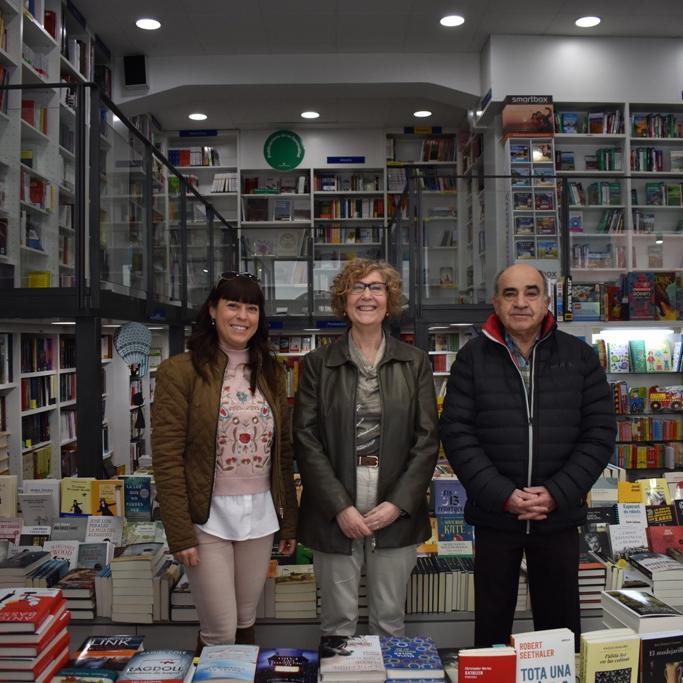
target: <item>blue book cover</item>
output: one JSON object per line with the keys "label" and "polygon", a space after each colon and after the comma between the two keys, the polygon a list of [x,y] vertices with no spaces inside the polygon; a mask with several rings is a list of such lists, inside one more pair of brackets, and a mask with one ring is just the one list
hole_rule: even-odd
{"label": "blue book cover", "polygon": [[424,679],[443,677],[443,664],[432,639],[427,636],[405,637],[388,637],[382,636],[380,640],[382,652],[388,680],[395,678],[403,680],[407,678],[414,680],[415,675],[423,675]]}
{"label": "blue book cover", "polygon": [[292,648],[261,648],[258,657],[256,670],[255,683],[272,683],[276,681],[286,681],[290,683],[317,683],[318,679],[319,655],[318,651]]}
{"label": "blue book cover", "polygon": [[467,497],[464,486],[458,479],[445,477],[446,478],[437,478],[432,480],[432,499],[435,515],[460,515],[464,514],[464,508]]}
{"label": "blue book cover", "polygon": [[124,500],[125,518],[129,521],[150,521],[152,518],[152,513],[151,476],[126,476],[124,479]]}
{"label": "blue book cover", "polygon": [[470,541],[474,540],[473,527],[465,522],[463,515],[437,515],[437,528],[439,541]]}
{"label": "blue book cover", "polygon": [[250,682],[254,680],[259,647],[255,645],[221,645],[217,646],[204,646],[192,681],[241,681]]}

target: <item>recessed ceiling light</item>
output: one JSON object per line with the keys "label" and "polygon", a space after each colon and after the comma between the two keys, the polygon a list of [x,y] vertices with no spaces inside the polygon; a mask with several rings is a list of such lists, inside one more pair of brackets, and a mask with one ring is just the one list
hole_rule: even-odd
{"label": "recessed ceiling light", "polygon": [[414,112],[413,116],[417,118],[424,118],[428,117],[432,115],[432,112],[427,110],[420,110]]}
{"label": "recessed ceiling light", "polygon": [[203,121],[207,119],[208,118],[206,114],[200,113],[193,113],[188,116],[189,119],[196,121]]}
{"label": "recessed ceiling light", "polygon": [[301,118],[310,119],[314,119],[319,118],[320,114],[318,112],[314,111],[305,111],[300,114]]}
{"label": "recessed ceiling light", "polygon": [[76,325],[76,321],[54,321],[50,323],[53,325]]}
{"label": "recessed ceiling light", "polygon": [[601,19],[596,16],[586,16],[578,18],[575,22],[575,25],[581,28],[590,28],[596,26],[601,23]]}
{"label": "recessed ceiling light", "polygon": [[136,26],[141,29],[146,30],[155,30],[159,29],[161,25],[159,21],[155,19],[151,18],[141,18],[136,21]]}
{"label": "recessed ceiling light", "polygon": [[449,27],[454,27],[459,26],[465,23],[465,18],[459,15],[448,15],[441,18],[440,23],[442,26]]}

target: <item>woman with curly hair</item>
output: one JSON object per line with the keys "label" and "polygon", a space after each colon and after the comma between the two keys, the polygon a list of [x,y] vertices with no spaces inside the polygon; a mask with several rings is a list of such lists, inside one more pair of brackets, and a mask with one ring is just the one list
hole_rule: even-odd
{"label": "woman with curly hair", "polygon": [[305,357],[294,412],[295,454],[302,477],[303,489],[298,537],[314,551],[315,574],[321,596],[321,628],[323,635],[354,636],[358,617],[358,591],[362,567],[366,570],[370,633],[385,635],[403,635],[406,585],[416,561],[416,546],[431,536],[425,495],[436,463],[438,448],[436,402],[431,367],[427,354],[390,336],[384,325],[389,317],[401,314],[401,281],[397,270],[385,263],[355,258],[336,276],[331,289],[333,311],[348,322],[349,330],[335,343],[321,347]]}
{"label": "woman with curly hair", "polygon": [[280,551],[288,555],[294,552],[297,508],[292,469],[292,454],[284,373],[270,347],[263,292],[256,278],[248,273],[224,273],[201,308],[186,352],[170,358],[158,367],[153,415],[153,464],[160,510],[171,552],[186,568],[200,621],[199,650],[203,644],[253,643],[256,607],[265,582],[275,532],[280,532]]}

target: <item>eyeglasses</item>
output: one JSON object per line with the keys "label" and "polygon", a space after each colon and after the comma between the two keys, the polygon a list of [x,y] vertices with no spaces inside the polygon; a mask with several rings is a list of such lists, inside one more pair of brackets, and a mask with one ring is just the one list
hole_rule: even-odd
{"label": "eyeglasses", "polygon": [[374,295],[386,295],[387,287],[386,283],[376,282],[367,283],[361,282],[356,282],[349,288],[349,292],[355,295],[361,295],[365,292],[366,288]]}
{"label": "eyeglasses", "polygon": [[248,272],[226,271],[228,272],[222,272],[216,286],[218,286],[224,281],[233,279],[238,278],[242,278],[257,282],[259,281],[257,277],[253,274]]}

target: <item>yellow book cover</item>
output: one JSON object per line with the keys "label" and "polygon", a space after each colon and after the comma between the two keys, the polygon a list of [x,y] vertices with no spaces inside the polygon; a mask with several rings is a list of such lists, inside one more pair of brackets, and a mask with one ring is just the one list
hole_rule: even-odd
{"label": "yellow book cover", "polygon": [[636,634],[618,636],[614,633],[588,640],[582,639],[580,661],[581,681],[591,682],[596,681],[618,681],[622,683],[638,683],[638,672],[640,640]]}
{"label": "yellow book cover", "polygon": [[27,288],[49,288],[51,275],[50,271],[29,271],[27,274]]}
{"label": "yellow book cover", "polygon": [[51,473],[52,446],[45,446],[34,451],[35,479],[48,479]]}
{"label": "yellow book cover", "polygon": [[62,479],[60,488],[61,500],[60,516],[86,516],[92,513],[92,478],[67,477]]}
{"label": "yellow book cover", "polygon": [[670,491],[665,478],[647,478],[638,480],[642,487],[643,492],[641,502],[647,505],[670,505],[672,502]]}
{"label": "yellow book cover", "polygon": [[436,554],[438,550],[438,531],[437,520],[435,516],[430,516],[431,532],[431,537],[426,541],[417,547],[417,553],[432,553]]}
{"label": "yellow book cover", "polygon": [[641,503],[643,495],[640,482],[618,481],[618,503]]}
{"label": "yellow book cover", "polygon": [[120,480],[94,480],[92,483],[91,496],[92,494],[92,507],[91,514],[102,516],[124,516],[123,504],[124,496],[123,492],[124,482]]}

